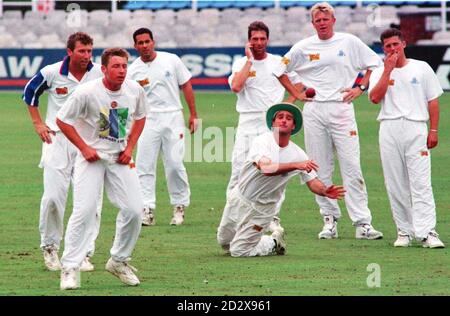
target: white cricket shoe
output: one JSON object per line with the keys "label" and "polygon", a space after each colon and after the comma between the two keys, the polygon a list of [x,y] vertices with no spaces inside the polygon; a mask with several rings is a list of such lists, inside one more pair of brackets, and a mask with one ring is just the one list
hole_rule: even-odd
{"label": "white cricket shoe", "polygon": [[286,251],[286,248],[287,244],[284,238],[284,230],[281,226],[280,228],[276,229],[271,235],[275,242],[275,246],[274,250],[277,255],[285,255]]}
{"label": "white cricket shoe", "polygon": [[110,258],[107,263],[105,267],[107,271],[118,277],[122,282],[128,285],[135,286],[140,284],[140,282],[138,278],[133,272],[137,272],[137,269],[130,265],[126,262],[120,262],[116,261],[111,258]]}
{"label": "white cricket shoe", "polygon": [[80,267],[80,271],[83,272],[90,272],[95,270],[94,266],[90,261],[90,257],[88,256],[86,256],[84,260],[82,262]]}
{"label": "white cricket shoe", "polygon": [[142,225],[145,226],[152,226],[156,224],[156,222],[154,214],[154,210],[150,208],[145,207],[143,210],[143,214]]}
{"label": "white cricket shoe", "polygon": [[271,222],[268,228],[269,233],[270,232],[273,232],[277,230],[282,228],[282,226],[280,224],[281,221],[279,217],[275,216],[274,217]]}
{"label": "white cricket shoe", "polygon": [[422,241],[422,246],[425,248],[445,248],[445,247],[444,243],[440,240],[438,236],[439,236],[437,232],[433,230],[428,234],[427,238]]}
{"label": "white cricket shoe", "polygon": [[383,238],[383,234],[380,232],[374,229],[372,225],[368,224],[363,224],[357,226],[355,235],[356,239],[366,239],[370,240],[381,239]]}
{"label": "white cricket shoe", "polygon": [[53,246],[47,246],[43,248],[44,263],[48,270],[52,271],[56,271],[61,270],[61,264],[58,257],[58,253],[57,249]]}
{"label": "white cricket shoe", "polygon": [[333,215],[326,215],[328,216],[324,216],[324,225],[321,232],[318,234],[318,238],[321,239],[331,239],[338,238],[337,223],[337,221],[335,220]]}
{"label": "white cricket shoe", "polygon": [[63,290],[67,290],[76,289],[80,287],[80,272],[78,269],[74,268],[70,268],[68,269],[63,269],[61,270],[60,289]]}
{"label": "white cricket shoe", "polygon": [[399,231],[397,236],[397,240],[394,243],[394,247],[407,247],[411,246],[411,237],[406,233],[402,231]]}
{"label": "white cricket shoe", "polygon": [[173,216],[170,222],[170,225],[174,225],[178,226],[184,223],[184,215],[185,207],[182,205],[175,205],[173,211]]}

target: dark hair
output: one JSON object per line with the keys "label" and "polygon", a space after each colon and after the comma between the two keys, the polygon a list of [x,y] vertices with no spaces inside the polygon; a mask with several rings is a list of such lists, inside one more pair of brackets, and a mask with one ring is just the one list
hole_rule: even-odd
{"label": "dark hair", "polygon": [[138,28],[133,34],[133,38],[135,45],[136,43],[136,39],[138,35],[147,34],[149,34],[150,37],[153,42],[153,34],[151,30],[147,28]]}
{"label": "dark hair", "polygon": [[251,37],[252,31],[265,31],[267,38],[269,38],[269,29],[266,24],[261,21],[253,21],[248,27],[248,39],[252,38]]}
{"label": "dark hair", "polygon": [[384,40],[395,36],[398,36],[401,41],[404,41],[404,38],[402,32],[398,29],[394,28],[390,28],[382,32],[382,33],[380,36],[380,40],[382,44],[384,44]]}
{"label": "dark hair", "polygon": [[124,49],[120,48],[109,48],[104,50],[101,57],[101,61],[102,65],[106,67],[108,65],[110,58],[114,56],[118,56],[126,58],[128,61],[129,56],[128,52]]}
{"label": "dark hair", "polygon": [[84,45],[93,45],[93,39],[86,33],[81,32],[77,32],[70,35],[67,41],[67,43],[66,47],[72,51],[75,49],[76,43],[77,41]]}

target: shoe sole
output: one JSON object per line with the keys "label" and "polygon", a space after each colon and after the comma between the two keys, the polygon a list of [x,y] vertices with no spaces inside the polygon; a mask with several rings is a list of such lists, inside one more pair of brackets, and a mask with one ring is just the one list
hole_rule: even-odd
{"label": "shoe sole", "polygon": [[60,287],[60,290],[64,290],[62,291],[67,290],[75,290],[81,287],[77,286],[75,287],[65,287],[67,288]]}
{"label": "shoe sole", "polygon": [[362,240],[366,239],[364,240],[376,240],[383,239],[383,236],[379,236],[377,237],[354,237],[357,239]]}
{"label": "shoe sole", "polygon": [[444,246],[438,245],[440,246],[430,246],[425,245],[421,246],[424,248],[437,249],[441,249],[445,248],[445,244]]}
{"label": "shoe sole", "polygon": [[120,278],[119,274],[114,271],[116,270],[111,270],[107,268],[106,267],[106,271],[107,271],[116,277],[123,283],[129,286],[136,286],[140,284],[139,280],[138,283],[128,283],[124,281]]}

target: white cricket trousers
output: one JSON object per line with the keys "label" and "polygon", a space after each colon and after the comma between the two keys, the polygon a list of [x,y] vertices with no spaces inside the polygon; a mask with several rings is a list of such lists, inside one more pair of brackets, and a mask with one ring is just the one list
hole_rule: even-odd
{"label": "white cricket trousers", "polygon": [[273,218],[277,213],[277,203],[271,203],[266,205],[249,201],[241,195],[237,186],[230,193],[227,205],[225,209],[218,229],[217,236],[218,243],[225,249],[229,247],[231,256],[235,257],[264,256],[273,254],[275,243],[271,236],[264,234]]}
{"label": "white cricket trousers", "polygon": [[385,182],[393,216],[397,229],[419,239],[425,239],[429,232],[436,227],[436,215],[435,204],[431,182],[431,159],[430,152],[427,148],[428,127],[425,122],[412,121],[405,119],[397,119],[395,120],[383,120],[380,124],[379,137],[380,151]]}
{"label": "white cricket trousers", "polygon": [[[59,249],[64,230],[64,216],[68,193],[74,170],[75,161],[78,151],[76,147],[59,131],[55,135],[51,134],[52,144],[43,143],[41,160],[39,165],[43,170],[43,176],[44,192],[41,200],[39,229],[41,238],[40,248],[42,248],[50,246]],[[96,232],[90,242],[88,255],[93,256],[95,248],[95,240],[99,232],[103,192],[101,192],[98,202],[96,221]]]}
{"label": "white cricket trousers", "polygon": [[116,229],[113,246],[110,251],[111,257],[116,261],[122,262],[129,260],[138,238],[141,229],[142,213],[143,206],[139,188],[139,182],[135,169],[130,165],[123,165],[102,159],[89,164],[81,154],[76,158],[74,177],[74,208],[68,222],[65,239],[65,248],[61,261],[63,268],[79,268],[89,249],[89,244],[96,232],[96,198],[105,186],[107,195],[112,204],[120,209],[116,219]]}
{"label": "white cricket trousers", "polygon": [[254,138],[270,130],[267,127],[265,118],[266,112],[252,112],[250,113],[240,113],[232,155],[231,168],[231,175],[227,189],[227,196],[238,183],[240,173],[244,164]]}
{"label": "white cricket trousers", "polygon": [[[336,151],[345,190],[345,204],[350,217],[354,225],[363,224],[370,224],[372,219],[368,204],[368,199],[365,182],[362,173],[360,163],[360,150],[357,124],[355,118],[353,103],[335,102],[306,102],[303,111],[305,139],[305,145],[308,156],[318,164],[318,178],[327,186],[331,185],[334,168],[334,148]],[[332,215],[337,219],[341,217],[341,211],[336,200],[316,195],[316,201],[320,208],[321,216]]]}
{"label": "white cricket trousers", "polygon": [[162,156],[170,200],[171,205],[180,205],[189,206],[190,202],[190,191],[186,169],[183,163],[185,148],[185,141],[184,136],[187,131],[185,127],[183,114],[181,110],[170,112],[151,112],[147,118],[144,129],[138,141],[138,145],[136,159],[137,173],[139,178],[144,206],[154,209],[156,208],[156,177],[157,163],[159,152],[162,151]]}

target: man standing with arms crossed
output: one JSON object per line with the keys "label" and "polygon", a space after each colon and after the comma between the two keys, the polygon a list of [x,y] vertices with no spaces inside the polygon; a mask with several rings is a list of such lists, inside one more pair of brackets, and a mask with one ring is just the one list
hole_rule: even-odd
{"label": "man standing with arms crossed", "polygon": [[[100,65],[91,63],[93,40],[87,33],[78,32],[69,36],[67,43],[67,55],[64,60],[47,66],[40,70],[25,86],[23,99],[28,106],[29,112],[37,133],[43,142],[42,157],[39,165],[43,170],[44,191],[41,202],[40,211],[40,223],[39,228],[41,236],[41,242],[40,246],[43,251],[45,264],[48,270],[55,271],[60,269],[60,262],[58,256],[58,252],[63,233],[64,216],[68,192],[72,176],[77,150],[60,131],[56,123],[56,114],[64,103],[80,84],[102,77]],[[44,91],[48,91],[48,101],[46,118],[44,123],[39,112],[39,98]],[[90,250],[81,267],[81,271],[92,271],[94,268],[89,259],[93,254],[95,245],[96,234],[91,243]],[[101,196],[96,220],[99,226],[101,213]]]}
{"label": "man standing with arms crossed", "polygon": [[140,233],[142,214],[142,200],[139,188],[139,183],[132,157],[133,150],[144,127],[146,112],[145,92],[136,82],[126,79],[128,53],[120,48],[109,48],[102,53],[102,70],[104,77],[80,86],[59,111],[57,115],[57,123],[63,133],[80,151],[75,163],[74,180],[74,209],[67,226],[64,252],[62,257],[61,290],[80,288],[79,267],[88,250],[88,242],[95,232],[95,219],[98,194],[103,191],[104,186],[111,202],[120,209],[116,222],[116,230],[113,246],[110,252],[111,256],[106,265],[106,270],[116,276],[125,284],[134,286],[140,283],[134,272],[135,268],[128,264]]}
{"label": "man standing with arms crossed", "polygon": [[[305,144],[307,153],[319,166],[318,177],[327,186],[331,184],[334,167],[334,148],[336,150],[344,186],[347,192],[345,199],[347,210],[356,229],[355,238],[360,239],[380,239],[384,235],[371,226],[372,217],[368,205],[367,192],[360,165],[360,151],[357,126],[352,102],[366,90],[371,70],[381,65],[381,60],[371,49],[355,36],[348,34],[334,32],[335,17],[333,7],[324,1],[311,7],[311,20],[317,34],[296,43],[285,56],[279,67],[274,73],[289,92],[296,98],[302,100],[302,96],[295,90],[284,72],[296,71],[304,85],[315,89],[316,93],[314,100],[306,102],[303,111],[305,130]],[[324,219],[324,226],[318,237],[322,239],[338,238],[337,221],[342,214],[336,201],[323,196],[316,196],[316,200],[320,208],[320,212]],[[358,73],[363,70],[367,70],[359,86],[351,88]]]}
{"label": "man standing with arms crossed", "polygon": [[[232,170],[231,175],[227,189],[227,198],[231,191],[237,184],[242,167],[246,159],[249,149],[254,138],[268,131],[268,129],[265,125],[265,115],[268,108],[272,105],[281,102],[284,96],[285,90],[276,77],[273,76],[273,72],[281,61],[281,57],[267,53],[267,47],[269,39],[269,29],[262,21],[255,21],[248,26],[248,42],[245,47],[245,57],[235,61],[232,67],[232,73],[229,78],[229,84],[233,92],[237,94],[237,98],[236,109],[239,113],[239,120],[234,147],[233,149],[231,166]],[[276,215],[270,229],[272,230],[279,225],[279,217]],[[278,212],[281,207],[284,198],[284,194],[278,205]]]}
{"label": "man standing with arms crossed", "polygon": [[168,189],[170,196],[170,202],[173,206],[173,216],[169,225],[181,225],[184,221],[185,208],[190,205],[190,191],[186,169],[183,163],[184,155],[184,139],[185,127],[180,96],[180,87],[190,110],[189,125],[189,133],[194,133],[197,128],[197,116],[195,104],[195,98],[191,83],[191,74],[178,56],[166,52],[156,51],[152,32],[146,28],[140,28],[133,33],[134,46],[140,56],[133,62],[128,71],[128,78],[136,81],[145,89],[148,104],[147,123],[138,144],[136,160],[137,172],[139,176],[144,204],[142,225],[149,226],[155,224],[156,193],[156,171],[158,156],[161,149],[163,156],[163,160]]}
{"label": "man standing with arms crossed", "polygon": [[[425,62],[405,57],[404,50],[406,46],[402,33],[396,29],[388,29],[382,33],[380,39],[386,56],[383,67],[375,69],[370,79],[369,98],[375,104],[381,103],[381,110],[378,117],[380,123],[379,140],[381,157],[386,187],[398,233],[397,239],[394,243],[394,247],[408,247],[414,237],[422,241],[423,247],[430,248],[445,248],[435,229],[436,223],[436,211],[431,182],[431,163],[430,150],[438,145],[439,97],[443,92],[438,79],[431,67]],[[426,124],[429,120],[429,130]]]}

